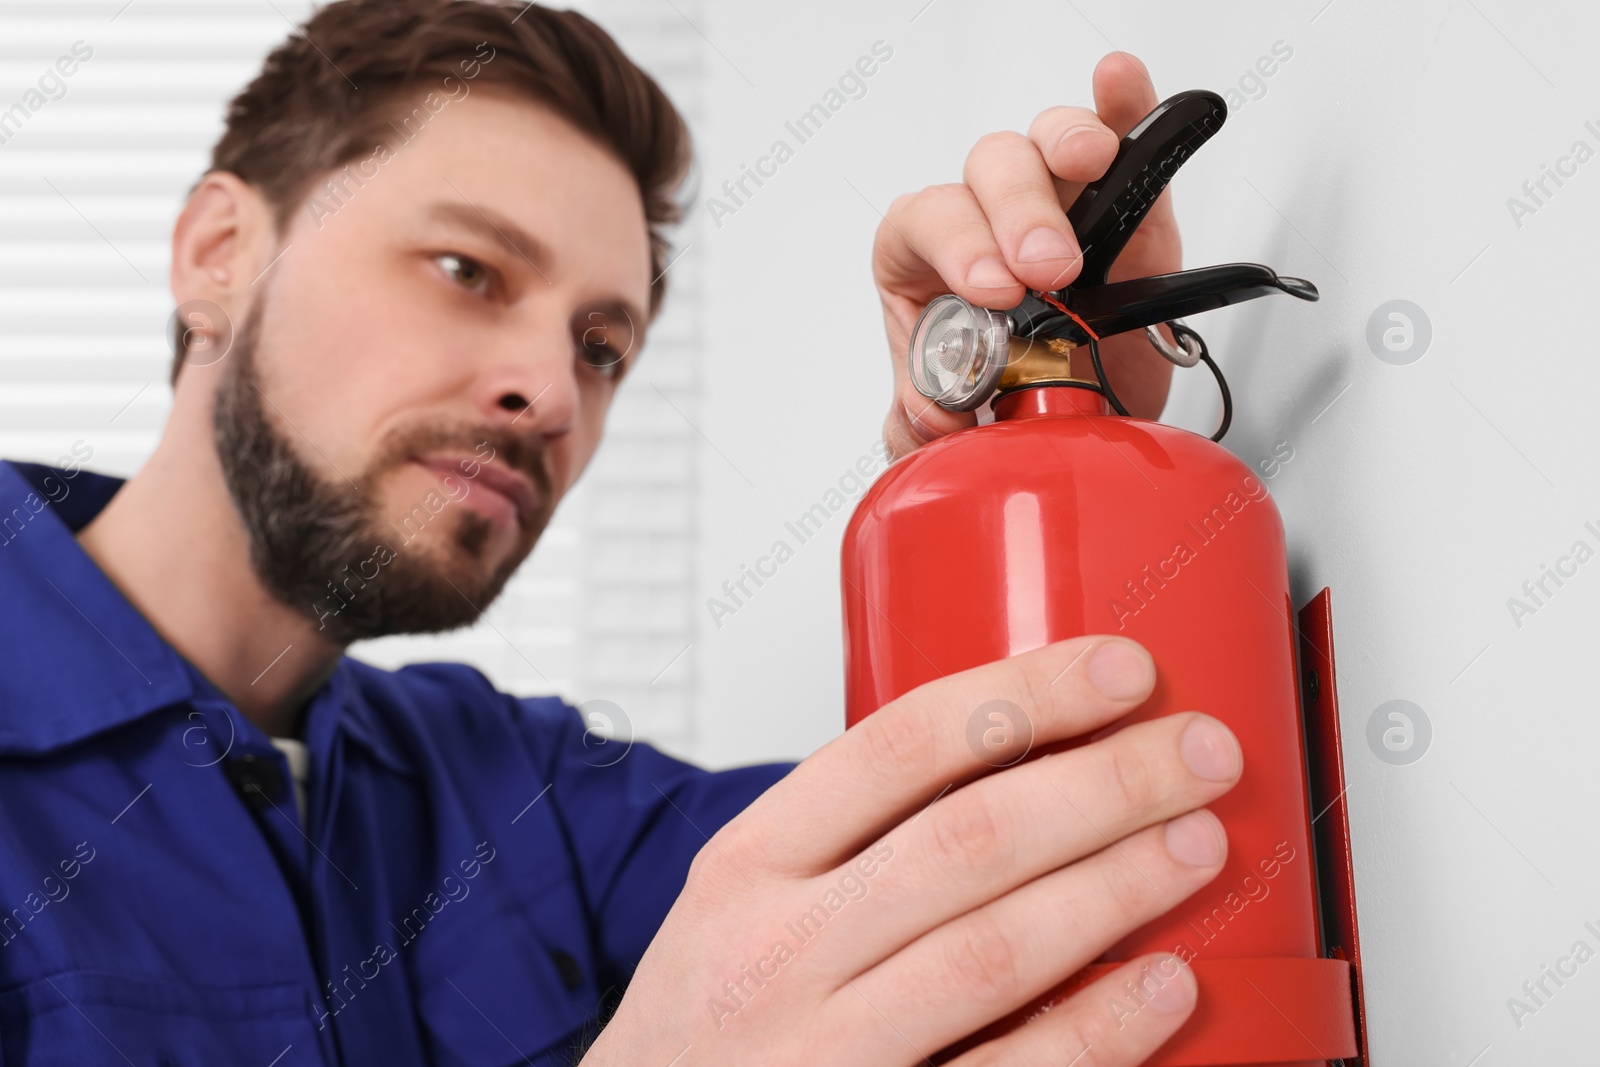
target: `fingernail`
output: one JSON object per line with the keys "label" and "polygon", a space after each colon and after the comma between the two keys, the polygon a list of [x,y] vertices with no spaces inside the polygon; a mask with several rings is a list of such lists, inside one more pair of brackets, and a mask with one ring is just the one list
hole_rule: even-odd
{"label": "fingernail", "polygon": [[1178,957],[1169,954],[1149,967],[1138,984],[1145,1001],[1159,1014],[1177,1014],[1187,1011],[1197,1000],[1197,987],[1192,971],[1181,963]]}
{"label": "fingernail", "polygon": [[1024,263],[1076,258],[1079,253],[1075,246],[1057,231],[1046,227],[1038,227],[1027,233],[1018,248],[1017,261]]}
{"label": "fingernail", "polygon": [[902,411],[907,422],[916,436],[925,444],[937,438],[940,434],[926,425],[916,416],[908,405],[902,402]]}
{"label": "fingernail", "polygon": [[994,257],[985,257],[972,265],[967,274],[965,284],[974,288],[1004,288],[1019,284],[1001,259]]}
{"label": "fingernail", "polygon": [[[1069,128],[1062,133],[1055,145],[1055,150],[1059,151],[1068,144],[1068,142],[1076,138],[1099,137],[1099,132],[1096,127],[1088,125],[1078,125]],[[1080,146],[1087,141],[1079,141]]]}
{"label": "fingernail", "polygon": [[1164,834],[1166,847],[1173,858],[1184,864],[1197,867],[1215,866],[1224,856],[1224,844],[1219,823],[1214,816],[1202,811],[1194,811],[1166,823]]}
{"label": "fingernail", "polygon": [[1126,700],[1141,696],[1149,690],[1154,681],[1154,668],[1148,657],[1126,642],[1111,641],[1102,645],[1092,654],[1087,667],[1088,678],[1102,694],[1114,700]]}
{"label": "fingernail", "polygon": [[1239,774],[1242,766],[1242,754],[1237,740],[1229,729],[1217,720],[1207,715],[1196,715],[1185,729],[1180,740],[1180,755],[1192,773],[1201,778],[1212,781],[1230,781]]}

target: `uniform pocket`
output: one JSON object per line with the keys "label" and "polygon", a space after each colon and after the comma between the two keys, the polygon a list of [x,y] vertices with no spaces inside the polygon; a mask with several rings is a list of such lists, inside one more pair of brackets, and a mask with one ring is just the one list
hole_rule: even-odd
{"label": "uniform pocket", "polygon": [[581,935],[583,928],[568,886],[565,892],[549,893],[535,905],[486,913],[432,938],[432,930],[419,941],[414,974],[420,1019],[430,1052],[429,1061],[440,1067],[491,1067],[532,1064],[536,1067],[563,1067],[577,1061],[576,1045],[593,1021],[598,999],[590,960]]}
{"label": "uniform pocket", "polygon": [[319,1057],[309,990],[298,984],[227,988],[196,987],[179,981],[87,971],[71,971],[52,975],[0,993],[0,1063],[7,1067],[124,1067],[129,1061],[142,1067],[192,1067],[228,1063],[270,1063],[296,1045]]}

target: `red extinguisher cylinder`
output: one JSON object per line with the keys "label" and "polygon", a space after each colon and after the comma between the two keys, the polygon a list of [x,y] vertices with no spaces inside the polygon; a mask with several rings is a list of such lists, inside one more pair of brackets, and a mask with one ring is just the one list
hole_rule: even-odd
{"label": "red extinguisher cylinder", "polygon": [[[1170,1066],[1272,1063],[1311,1067],[1350,1053],[1349,1007],[1328,1009],[1329,990],[1349,975],[1321,967],[1314,865],[1283,524],[1268,489],[1242,461],[1203,436],[1151,421],[1110,415],[1101,394],[1091,389],[1056,384],[1015,389],[994,400],[995,421],[934,441],[890,467],[865,496],[845,532],[842,563],[848,724],[853,725],[892,699],[937,678],[1078,635],[1118,634],[1137,640],[1152,654],[1159,674],[1154,693],[1122,723],[1198,709],[1227,723],[1242,746],[1244,771],[1236,787],[1210,805],[1229,835],[1229,858],[1218,877],[1175,909],[1112,945],[1098,961],[1106,965],[1152,951],[1173,952],[1190,964],[1201,987],[1196,1013],[1150,1063]],[[981,1036],[1007,1030],[1076,986],[1071,980]]]}

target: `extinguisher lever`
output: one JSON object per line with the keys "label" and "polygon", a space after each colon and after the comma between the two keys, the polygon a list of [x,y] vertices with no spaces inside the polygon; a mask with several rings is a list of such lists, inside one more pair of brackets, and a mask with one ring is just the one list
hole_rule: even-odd
{"label": "extinguisher lever", "polygon": [[1208,90],[1183,91],[1163,101],[1122,139],[1116,157],[1101,178],[1085,186],[1066,213],[1083,253],[1083,263],[1074,285],[1089,287],[1105,284],[1110,267],[1180,166],[1220,129],[1228,114],[1224,98]]}
{"label": "extinguisher lever", "polygon": [[1315,285],[1300,279],[1278,277],[1270,268],[1256,264],[1235,263],[1111,283],[1106,282],[1112,264],[1182,164],[1220,129],[1228,114],[1224,98],[1208,90],[1190,90],[1168,97],[1124,136],[1114,159],[1103,176],[1083,189],[1066,214],[1084,252],[1079,274],[1070,285],[1051,294],[1030,294],[1008,314],[1015,332],[1028,337],[1061,337],[1081,345],[1100,337],[1134,330],[1280,291],[1308,300],[1318,299]]}
{"label": "extinguisher lever", "polygon": [[[1059,340],[1088,348],[1096,382],[1071,378],[1071,359],[1056,368],[1066,380],[1098,389],[1116,414],[1129,415],[1107,379],[1096,342],[1100,338],[1169,322],[1182,347],[1180,356],[1158,345],[1158,350],[1179,366],[1205,363],[1216,378],[1223,398],[1223,421],[1211,440],[1219,440],[1231,421],[1231,398],[1221,371],[1194,330],[1173,320],[1277,292],[1314,302],[1320,294],[1309,280],[1279,276],[1265,265],[1233,263],[1109,283],[1110,268],[1184,162],[1220,129],[1228,114],[1224,98],[1209,90],[1191,90],[1168,97],[1124,136],[1106,174],[1083,188],[1066,213],[1084,253],[1078,276],[1065,287],[1052,292],[1028,290],[1019,304],[1006,310],[976,307],[953,293],[936,297],[923,310],[911,333],[908,355],[912,381],[918,392],[951,411],[973,411],[988,401],[1014,361],[1008,339]],[[1055,379],[1035,375],[1023,385],[1047,384]],[[1167,344],[1152,328],[1151,343]],[[1034,349],[1024,345],[1016,358]]]}

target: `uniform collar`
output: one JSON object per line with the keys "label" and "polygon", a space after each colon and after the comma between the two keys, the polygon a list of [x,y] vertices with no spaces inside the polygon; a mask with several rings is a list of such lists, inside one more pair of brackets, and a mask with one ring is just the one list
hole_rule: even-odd
{"label": "uniform collar", "polygon": [[[95,518],[125,481],[79,468],[0,460],[0,588],[7,592],[0,615],[0,648],[7,649],[7,664],[0,672],[0,754],[39,755],[58,749],[164,709],[217,696],[216,689],[152,627],[78,543],[75,534]],[[355,677],[357,662],[343,655],[313,704],[331,697],[339,707],[339,727],[395,770],[405,772],[410,764],[365,700]]]}

